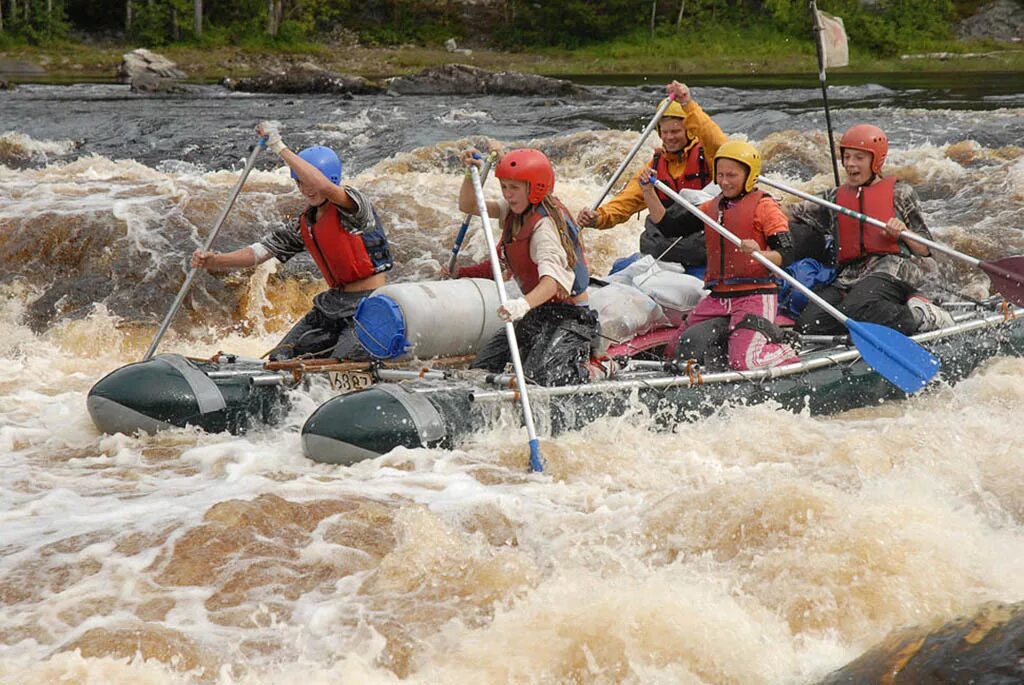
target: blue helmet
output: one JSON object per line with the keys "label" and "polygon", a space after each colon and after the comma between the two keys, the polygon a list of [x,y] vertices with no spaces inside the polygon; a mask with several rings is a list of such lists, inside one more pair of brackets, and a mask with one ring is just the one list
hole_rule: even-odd
{"label": "blue helmet", "polygon": [[[329,148],[317,145],[304,149],[298,153],[301,158],[315,167],[335,185],[339,185],[342,177],[342,163],[337,154]],[[297,174],[293,170],[290,175],[293,179],[298,180]]]}

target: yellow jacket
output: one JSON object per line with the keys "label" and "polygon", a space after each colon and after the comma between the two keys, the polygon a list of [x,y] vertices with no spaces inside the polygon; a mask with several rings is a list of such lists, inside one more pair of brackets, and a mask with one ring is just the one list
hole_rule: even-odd
{"label": "yellow jacket", "polygon": [[[686,166],[687,154],[698,141],[703,144],[705,158],[712,161],[718,149],[728,138],[714,121],[702,109],[692,98],[683,108],[686,113],[685,125],[689,141],[684,150],[678,153],[666,153],[669,172],[674,176],[682,175]],[[646,208],[642,190],[639,184],[639,175],[651,167],[649,163],[638,172],[616,196],[597,209],[596,229],[608,229],[626,221],[629,217]]]}

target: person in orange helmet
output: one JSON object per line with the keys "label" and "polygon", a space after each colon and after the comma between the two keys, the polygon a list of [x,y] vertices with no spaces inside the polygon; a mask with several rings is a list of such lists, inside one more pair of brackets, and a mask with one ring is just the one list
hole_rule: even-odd
{"label": "person in orange helmet", "polygon": [[[503,271],[511,273],[523,294],[498,308],[498,315],[507,322],[514,322],[525,376],[540,385],[563,385],[587,382],[590,378],[589,362],[592,349],[599,333],[597,314],[588,305],[587,289],[590,278],[579,230],[567,208],[553,194],[555,174],[549,159],[540,149],[515,149],[503,155],[495,168],[495,175],[500,181],[502,200],[486,202],[488,216],[498,217],[501,233],[498,251]],[[511,359],[506,333],[502,329],[480,350],[470,367],[501,373]],[[473,186],[467,173],[460,190],[459,211],[468,214],[479,214]],[[456,277],[493,278],[489,259],[479,264],[458,269]],[[462,154],[463,164],[480,165],[480,154],[471,148]]]}
{"label": "person in orange helmet", "polygon": [[[906,335],[953,325],[950,314],[920,294],[927,273],[921,259],[930,257],[929,248],[905,237],[910,231],[928,239],[932,237],[923,218],[917,193],[908,182],[882,175],[889,148],[887,136],[879,127],[860,123],[847,130],[840,140],[842,164],[846,174],[846,183],[821,194],[826,200],[885,222],[887,227],[882,230],[808,201],[791,206],[789,210],[793,221],[811,227],[823,235],[834,235],[834,261],[839,271],[834,282],[818,289],[817,294],[855,320],[888,326]],[[797,329],[804,334],[837,334],[843,332],[842,324],[811,301],[797,320]]]}

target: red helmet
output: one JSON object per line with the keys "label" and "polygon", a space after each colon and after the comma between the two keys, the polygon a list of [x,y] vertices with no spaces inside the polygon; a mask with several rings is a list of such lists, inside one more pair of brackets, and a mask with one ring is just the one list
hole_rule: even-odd
{"label": "red helmet", "polygon": [[533,205],[539,204],[544,198],[552,192],[555,184],[555,174],[550,162],[544,153],[536,149],[525,148],[511,151],[503,156],[495,171],[495,176],[500,179],[524,181],[529,183],[527,201]]}
{"label": "red helmet", "polygon": [[840,150],[847,148],[855,149],[871,153],[873,157],[871,167],[873,173],[880,174],[888,152],[888,142],[885,133],[878,127],[867,124],[858,124],[847,130],[840,140]]}

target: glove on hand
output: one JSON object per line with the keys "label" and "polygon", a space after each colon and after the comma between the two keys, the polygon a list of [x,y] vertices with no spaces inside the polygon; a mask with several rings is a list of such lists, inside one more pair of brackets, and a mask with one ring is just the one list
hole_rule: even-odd
{"label": "glove on hand", "polygon": [[281,152],[286,147],[282,139],[276,122],[263,121],[258,125],[256,130],[258,134],[266,139],[266,147],[279,156]]}
{"label": "glove on hand", "polygon": [[531,308],[530,304],[523,298],[518,298],[507,301],[505,305],[499,306],[497,312],[499,317],[506,322],[515,322],[522,318]]}

